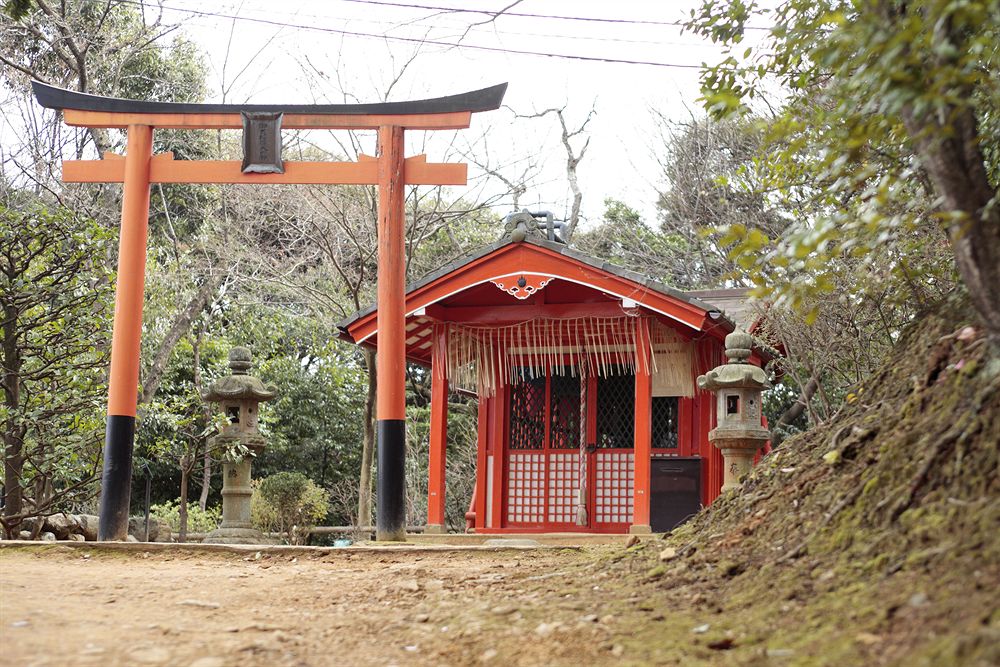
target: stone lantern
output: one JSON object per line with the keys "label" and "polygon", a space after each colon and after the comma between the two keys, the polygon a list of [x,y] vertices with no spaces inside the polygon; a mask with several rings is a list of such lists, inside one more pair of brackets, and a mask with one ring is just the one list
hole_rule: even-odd
{"label": "stone lantern", "polygon": [[[244,347],[233,347],[229,354],[230,375],[216,381],[203,396],[204,400],[221,404],[228,421],[222,432],[212,438],[209,446],[223,448],[238,444],[247,447],[254,456],[262,451],[267,443],[258,430],[259,403],[273,399],[276,395],[275,387],[265,386],[261,380],[248,374],[251,364],[251,351]],[[264,541],[263,535],[252,528],[250,515],[251,481],[251,455],[238,460],[223,462],[223,518],[221,526],[207,535],[204,543],[259,544]]]}
{"label": "stone lantern", "polygon": [[721,450],[724,460],[724,478],[723,491],[739,487],[740,478],[751,471],[755,454],[770,438],[770,432],[761,425],[761,392],[771,386],[763,369],[746,362],[751,355],[752,335],[737,329],[725,338],[728,362],[697,378],[699,388],[715,392],[717,397],[717,425],[707,436],[713,445]]}

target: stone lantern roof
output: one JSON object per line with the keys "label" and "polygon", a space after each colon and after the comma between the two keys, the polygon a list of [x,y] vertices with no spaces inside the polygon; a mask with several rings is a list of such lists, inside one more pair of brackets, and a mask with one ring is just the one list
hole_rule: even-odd
{"label": "stone lantern roof", "polygon": [[749,388],[763,390],[771,388],[765,371],[758,366],[746,362],[752,353],[753,337],[744,331],[737,330],[727,335],[725,340],[728,363],[719,366],[703,375],[698,377],[697,382],[700,389],[715,391],[726,388]]}
{"label": "stone lantern roof", "polygon": [[212,384],[202,397],[205,401],[216,402],[239,400],[252,400],[263,402],[271,400],[277,395],[276,388],[265,384],[258,378],[248,374],[251,364],[251,351],[245,347],[233,347],[229,353],[229,365],[232,372],[231,375],[221,378]]}

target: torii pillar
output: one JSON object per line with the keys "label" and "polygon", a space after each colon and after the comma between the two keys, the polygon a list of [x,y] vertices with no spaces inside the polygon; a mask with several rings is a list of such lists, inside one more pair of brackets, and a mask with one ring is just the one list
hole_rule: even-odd
{"label": "torii pillar", "polygon": [[406,514],[405,477],[405,254],[404,165],[403,128],[396,126],[379,127],[378,184],[378,228],[377,327],[381,334],[376,358],[377,386],[376,404],[377,426],[377,463],[376,540],[401,541],[405,539]]}
{"label": "torii pillar", "polygon": [[[63,182],[120,182],[124,185],[108,407],[98,540],[126,540],[135,429],[150,183],[313,184],[377,185],[379,190],[378,219],[378,279],[377,434],[378,462],[376,539],[403,540],[405,529],[405,224],[404,193],[406,185],[466,185],[466,164],[428,164],[424,156],[404,157],[404,129],[432,130],[468,128],[472,113],[499,109],[507,84],[447,97],[407,102],[340,105],[240,105],[145,102],[101,97],[60,89],[33,80],[32,87],[40,106],[61,111],[68,126],[127,129],[128,137],[126,156],[105,154],[101,160],[63,161]],[[377,129],[379,141],[377,158],[362,156],[358,162],[281,162],[279,133],[282,127],[293,129]],[[152,155],[153,129],[244,129],[245,161],[176,161],[170,153]]]}

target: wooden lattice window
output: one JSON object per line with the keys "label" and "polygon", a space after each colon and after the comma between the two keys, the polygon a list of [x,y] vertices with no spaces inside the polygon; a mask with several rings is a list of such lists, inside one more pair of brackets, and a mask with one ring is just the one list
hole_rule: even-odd
{"label": "wooden lattice window", "polygon": [[545,436],[545,407],[546,381],[545,377],[524,377],[510,386],[510,398],[509,429],[510,433],[509,446],[510,450],[539,450],[543,448]]}
{"label": "wooden lattice window", "polygon": [[673,449],[678,448],[679,401],[677,397],[652,397],[652,448]]}
{"label": "wooden lattice window", "polygon": [[596,445],[600,448],[634,448],[634,412],[635,382],[633,374],[619,374],[606,377],[598,377],[597,388],[597,413],[596,418],[597,440]]}
{"label": "wooden lattice window", "polygon": [[555,375],[550,378],[550,440],[549,447],[553,449],[574,449],[580,447],[580,381],[579,376]]}

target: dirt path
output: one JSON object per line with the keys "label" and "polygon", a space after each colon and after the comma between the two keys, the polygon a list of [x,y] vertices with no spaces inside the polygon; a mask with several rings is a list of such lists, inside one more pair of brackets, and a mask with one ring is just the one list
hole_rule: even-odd
{"label": "dirt path", "polygon": [[112,553],[55,547],[44,550],[0,549],[0,665],[169,665],[205,667],[236,665],[449,665],[472,664],[515,665],[590,665],[616,662],[625,650],[613,638],[623,632],[618,618],[571,593],[581,582],[567,580],[566,567],[578,571],[582,562],[611,547],[593,547],[585,551],[560,550],[423,553],[337,553],[288,555],[160,553]]}

